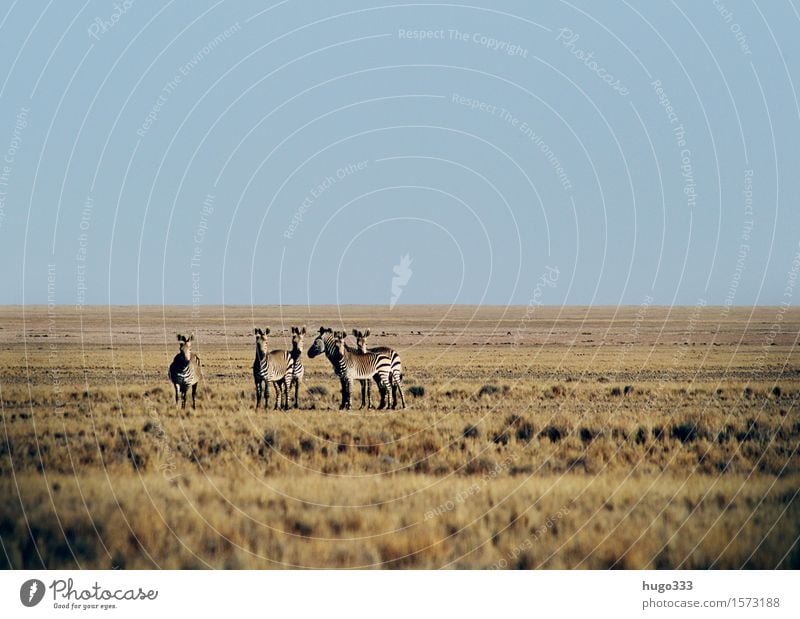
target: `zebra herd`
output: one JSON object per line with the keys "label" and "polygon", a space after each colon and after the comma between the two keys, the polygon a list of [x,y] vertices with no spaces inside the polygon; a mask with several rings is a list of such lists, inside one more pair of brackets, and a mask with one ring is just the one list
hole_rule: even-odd
{"label": "zebra herd", "polygon": [[[368,348],[367,341],[371,330],[352,330],[357,345],[353,348],[346,343],[347,333],[320,326],[319,331],[307,353],[310,359],[325,354],[341,384],[341,409],[351,409],[351,394],[354,382],[359,381],[361,387],[362,407],[371,408],[371,382],[375,380],[381,397],[378,408],[397,407],[399,394],[401,406],[405,409],[405,400],[402,388],[402,366],[400,355],[393,349],[386,347]],[[301,359],[306,326],[292,326],[292,350],[269,350],[267,344],[270,329],[255,328],[255,358],[253,364],[253,374],[256,391],[256,410],[264,402],[264,408],[268,409],[269,389],[271,383],[275,393],[274,408],[288,410],[289,391],[294,387],[294,408],[299,408],[299,387],[304,375],[304,368]],[[203,377],[200,358],[190,350],[194,335],[188,337],[177,334],[180,349],[169,368],[169,377],[174,386],[176,408],[182,400],[182,409],[186,407],[187,392],[191,386],[192,408],[195,408],[195,399],[198,381]]]}

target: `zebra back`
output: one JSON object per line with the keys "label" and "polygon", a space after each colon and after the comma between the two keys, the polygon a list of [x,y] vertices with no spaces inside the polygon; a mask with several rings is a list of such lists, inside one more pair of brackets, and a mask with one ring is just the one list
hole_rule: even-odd
{"label": "zebra back", "polygon": [[337,375],[353,380],[368,380],[377,374],[387,381],[391,370],[391,360],[387,355],[372,352],[362,353],[346,344],[339,348],[337,340],[342,342],[346,334],[340,333],[340,339],[332,334],[325,334],[324,340],[326,349],[326,353],[334,365]]}
{"label": "zebra back", "polygon": [[393,381],[399,382],[402,378],[402,363],[400,355],[393,348],[382,346],[370,348],[369,347],[368,352],[384,355],[388,357],[390,361],[390,375]]}
{"label": "zebra back", "polygon": [[398,382],[402,379],[402,365],[400,356],[394,349],[385,346],[367,347],[367,339],[370,335],[370,329],[368,328],[363,330],[353,329],[351,334],[356,338],[357,346],[357,350],[364,352],[369,352],[381,354],[389,356],[391,363],[391,370],[390,375],[393,381]]}
{"label": "zebra back", "polygon": [[294,364],[290,353],[283,350],[275,350],[271,351],[266,355],[261,355],[257,347],[256,354],[253,366],[254,378],[258,381],[263,381],[274,382],[289,379],[293,376],[293,372]]}
{"label": "zebra back", "polygon": [[363,353],[347,350],[340,358],[339,366],[341,371],[339,375],[348,377],[354,380],[363,380],[370,379],[377,374],[388,377],[391,369],[391,361],[389,357],[378,353]]}

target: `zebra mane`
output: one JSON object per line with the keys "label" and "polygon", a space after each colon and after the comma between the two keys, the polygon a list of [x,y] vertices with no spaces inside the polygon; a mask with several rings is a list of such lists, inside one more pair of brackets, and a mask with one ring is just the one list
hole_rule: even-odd
{"label": "zebra mane", "polygon": [[325,347],[326,357],[331,358],[336,350],[335,341],[335,336],[333,332],[328,330],[320,334],[322,338]]}
{"label": "zebra mane", "polygon": [[[338,355],[338,350],[335,341],[337,337],[345,338],[347,333],[335,331],[327,330],[321,334],[325,349],[325,353],[329,360],[333,361]],[[351,347],[345,343],[345,350],[350,353],[357,352],[357,348]]]}

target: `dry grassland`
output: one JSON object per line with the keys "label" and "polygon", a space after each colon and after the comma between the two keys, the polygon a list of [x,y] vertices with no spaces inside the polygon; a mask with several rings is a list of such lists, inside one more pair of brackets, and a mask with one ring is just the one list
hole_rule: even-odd
{"label": "dry grassland", "polygon": [[[800,312],[789,309],[604,308],[338,307],[202,308],[194,318],[189,308],[55,308],[0,308],[0,499],[0,565],[15,568],[271,568],[304,567],[416,568],[800,568],[800,442],[798,337]],[[299,411],[254,411],[252,326],[272,327],[271,348],[289,348],[289,326],[305,323],[313,333],[319,326],[372,328],[371,345],[391,345],[403,354],[407,410],[340,412],[338,384],[326,359],[307,360]],[[195,331],[205,373],[196,411],[176,409],[166,370],[177,349],[174,333]]]}

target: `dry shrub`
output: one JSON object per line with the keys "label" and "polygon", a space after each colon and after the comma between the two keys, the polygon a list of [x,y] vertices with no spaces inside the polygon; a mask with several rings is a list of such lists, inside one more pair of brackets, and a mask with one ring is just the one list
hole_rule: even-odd
{"label": "dry shrub", "polygon": [[469,425],[464,428],[462,433],[463,437],[468,438],[479,438],[479,428],[475,425]]}
{"label": "dry shrub", "polygon": [[501,394],[507,395],[510,391],[510,387],[506,385],[499,386],[492,384],[485,384],[479,389],[478,394],[479,399],[486,396]]}
{"label": "dry shrub", "polygon": [[534,428],[532,424],[528,422],[523,422],[525,423],[520,424],[516,431],[516,437],[518,441],[525,442],[529,442],[534,437],[535,433]]}

